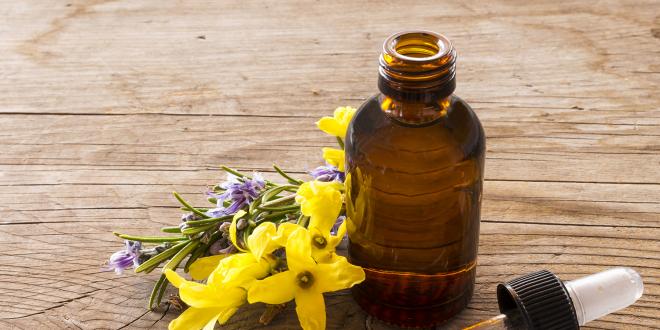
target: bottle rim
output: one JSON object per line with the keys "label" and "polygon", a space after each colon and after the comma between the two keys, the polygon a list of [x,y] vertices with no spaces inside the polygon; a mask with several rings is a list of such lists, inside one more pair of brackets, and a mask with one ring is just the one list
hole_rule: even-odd
{"label": "bottle rim", "polygon": [[[432,31],[424,30],[406,30],[393,34],[386,39],[383,44],[383,54],[406,61],[416,62],[420,63],[437,61],[439,59],[450,54],[453,49],[453,44],[446,36]],[[403,40],[410,38],[415,38],[412,36],[418,36],[416,39],[425,38],[432,42],[437,48],[433,55],[420,57],[410,56],[400,52],[398,47]]]}
{"label": "bottle rim", "polygon": [[456,52],[450,40],[442,34],[424,30],[410,30],[396,33],[388,37],[383,44],[383,50],[379,58],[379,74],[378,85],[381,92],[397,100],[419,102],[433,102],[451,95],[455,88]]}

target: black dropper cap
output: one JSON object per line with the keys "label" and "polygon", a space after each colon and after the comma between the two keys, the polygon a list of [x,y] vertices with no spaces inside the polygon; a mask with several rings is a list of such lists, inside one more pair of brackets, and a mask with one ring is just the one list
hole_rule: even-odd
{"label": "black dropper cap", "polygon": [[515,309],[521,314],[529,330],[568,330],[579,329],[579,326],[574,306],[566,288],[560,279],[552,273],[546,270],[534,272],[505,283],[499,284],[497,288],[497,297],[500,311],[505,314]]}

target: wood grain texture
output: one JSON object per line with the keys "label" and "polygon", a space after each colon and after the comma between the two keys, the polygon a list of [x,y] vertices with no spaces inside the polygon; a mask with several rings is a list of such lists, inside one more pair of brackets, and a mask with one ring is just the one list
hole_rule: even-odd
{"label": "wood grain texture", "polygon": [[[392,32],[419,27],[445,33],[459,51],[457,94],[472,104],[485,126],[488,149],[476,295],[468,309],[442,328],[456,328],[497,313],[494,290],[497,283],[544,267],[569,280],[616,265],[635,267],[645,279],[645,294],[637,304],[588,325],[594,329],[660,329],[660,96],[660,2],[656,1],[400,1],[252,1],[0,0],[0,218],[0,329],[163,329],[178,313],[170,307],[149,313],[143,308],[156,275],[118,277],[102,270],[102,261],[120,246],[110,231],[157,233],[158,226],[178,223],[177,203],[168,195],[173,189],[201,204],[205,185],[221,180],[219,164],[268,172],[272,161],[300,175],[320,163],[320,148],[334,142],[315,130],[314,121],[340,104],[356,106],[376,91],[376,60],[382,40]],[[384,329],[388,327],[367,317],[344,291],[327,297],[329,329]],[[263,306],[245,307],[224,329],[289,329],[298,327],[292,305],[268,327],[257,322]]]}

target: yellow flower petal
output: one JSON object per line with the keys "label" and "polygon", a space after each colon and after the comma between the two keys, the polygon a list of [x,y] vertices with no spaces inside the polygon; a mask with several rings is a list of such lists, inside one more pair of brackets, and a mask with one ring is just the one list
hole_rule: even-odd
{"label": "yellow flower petal", "polygon": [[300,324],[304,330],[321,330],[325,329],[326,323],[326,316],[324,299],[321,293],[310,290],[299,290],[295,296],[296,304],[296,310]]}
{"label": "yellow flower petal", "polygon": [[207,257],[199,258],[191,265],[190,264],[189,273],[194,280],[203,280],[209,277],[213,270],[216,269],[222,259],[228,256],[225,254],[221,254],[219,255],[211,256]]}
{"label": "yellow flower petal", "polygon": [[213,299],[216,293],[217,292],[206,285],[199,283],[195,282],[185,281],[180,284],[179,289],[179,294],[182,300],[187,304],[192,307],[198,308],[202,308],[219,307],[217,303],[217,299]]}
{"label": "yellow flower petal", "polygon": [[182,300],[191,307],[199,308],[224,307],[236,307],[241,305],[245,301],[246,293],[243,289],[236,287],[226,287],[219,285],[215,285],[209,281],[209,285],[202,284],[197,282],[189,281],[185,280],[175,272],[171,270],[166,270],[165,274],[167,278],[175,287],[179,288],[179,294]]}
{"label": "yellow flower petal", "polygon": [[337,233],[335,237],[337,237],[341,240],[346,235],[347,229],[347,220],[349,219],[345,219],[341,224],[337,230]]}
{"label": "yellow flower petal", "polygon": [[340,226],[337,231],[337,234],[333,236],[331,234],[327,239],[327,248],[331,249],[332,251],[333,252],[343,239],[346,233],[346,220],[344,220]]}
{"label": "yellow flower petal", "polygon": [[174,287],[179,288],[183,282],[187,281],[186,280],[175,272],[170,269],[165,269],[164,272],[168,280]]}
{"label": "yellow flower petal", "polygon": [[221,325],[225,324],[236,312],[238,309],[237,307],[235,308],[227,308],[223,310],[219,313],[219,316],[217,322]]}
{"label": "yellow flower petal", "polygon": [[310,221],[309,228],[317,228],[324,233],[330,231],[340,213],[343,201],[341,191],[343,185],[335,181],[329,182],[312,181],[303,183],[299,188],[297,192],[296,200],[301,206],[301,212],[305,215],[310,217]]}
{"label": "yellow flower petal", "polygon": [[218,308],[204,308],[204,309],[189,307],[177,318],[169,323],[168,330],[189,330],[193,329],[195,330],[202,329],[211,319],[215,318],[218,314]]}
{"label": "yellow flower petal", "polygon": [[280,224],[277,229],[277,235],[272,239],[275,241],[281,246],[286,246],[286,243],[288,239],[291,234],[292,233],[299,228],[301,228],[301,226],[293,223],[286,222]]}
{"label": "yellow flower petal", "polygon": [[317,123],[318,128],[328,134],[344,139],[350,122],[356,111],[357,110],[353,108],[348,106],[346,107],[340,107],[336,108],[334,112],[333,117],[324,117],[320,119]]}
{"label": "yellow flower petal", "polygon": [[357,109],[354,108],[349,106],[344,106],[346,107],[339,107],[334,110],[333,115],[336,118],[340,121],[347,124],[348,125],[352,119],[357,110]]}
{"label": "yellow flower petal", "polygon": [[329,292],[336,291],[352,287],[352,286],[365,280],[365,273],[361,267],[350,264],[345,257],[335,256],[332,263],[328,263],[318,264],[314,271],[315,282],[318,285],[314,287],[321,292]]}
{"label": "yellow flower petal", "polygon": [[235,272],[230,273],[229,276],[234,279],[230,282],[226,281],[226,283],[230,283],[233,285],[241,287],[245,289],[249,288],[253,283],[254,281],[267,277],[273,267],[274,266],[264,259],[261,259],[259,262],[245,267],[242,269]]}
{"label": "yellow flower petal", "polygon": [[326,148],[322,148],[323,156],[324,160],[329,164],[337,167],[339,171],[345,171],[345,154],[343,150],[324,147]]}
{"label": "yellow flower petal", "polygon": [[244,216],[247,212],[243,211],[245,210],[239,210],[234,216],[231,224],[229,229],[230,239],[233,245],[239,250],[243,252],[248,252],[240,246],[237,241],[237,221]]}
{"label": "yellow flower petal", "polygon": [[209,285],[218,287],[227,286],[232,286],[236,287],[243,286],[248,282],[255,279],[259,279],[267,275],[271,266],[268,260],[262,259],[258,260],[250,253],[238,253],[230,256],[220,261],[219,266],[212,272],[207,281]]}
{"label": "yellow flower petal", "polygon": [[[330,236],[329,232],[324,234],[320,232],[317,228],[311,228],[307,231],[309,232],[310,243],[312,247],[312,257],[317,263],[326,262],[330,259],[335,252],[335,248],[337,244],[333,240],[334,236]],[[316,242],[321,239],[325,241],[325,245],[321,246]]]}
{"label": "yellow flower petal", "polygon": [[253,282],[253,283],[249,289],[247,298],[249,303],[261,302],[269,304],[281,304],[292,300],[298,288],[296,284],[295,274],[290,271],[287,271],[278,273],[261,280]]}
{"label": "yellow flower petal", "polygon": [[208,322],[204,327],[202,330],[214,330],[215,326],[215,324],[217,321],[220,315],[221,314],[216,314],[212,319],[208,321]]}
{"label": "yellow flower petal", "polygon": [[301,227],[292,233],[287,241],[286,250],[288,268],[296,274],[303,271],[307,271],[311,269],[315,266],[315,263],[311,256],[312,252],[311,241],[311,237],[306,229]]}
{"label": "yellow flower petal", "polygon": [[272,240],[272,239],[277,233],[276,225],[271,222],[264,222],[255,228],[253,232],[250,235],[247,240],[247,244],[251,253],[255,256],[256,259],[260,259],[266,254],[272,253],[276,249],[280,247],[277,243]]}

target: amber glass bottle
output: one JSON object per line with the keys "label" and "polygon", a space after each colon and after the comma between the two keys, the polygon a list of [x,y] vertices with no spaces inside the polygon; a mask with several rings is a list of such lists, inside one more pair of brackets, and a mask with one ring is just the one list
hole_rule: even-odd
{"label": "amber glass bottle", "polygon": [[350,261],[365,268],[366,281],[352,289],[356,300],[369,313],[386,322],[407,327],[422,327],[441,323],[459,312],[469,301],[473,291],[478,242],[485,146],[484,133],[478,118],[467,103],[454,95],[456,53],[448,39],[436,33],[421,31],[397,33],[385,41],[380,61],[379,94],[368,99],[359,109],[349,127],[346,139],[347,204]]}

